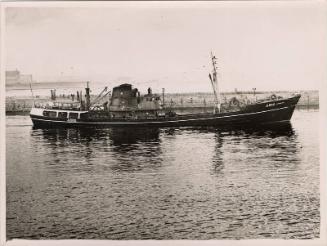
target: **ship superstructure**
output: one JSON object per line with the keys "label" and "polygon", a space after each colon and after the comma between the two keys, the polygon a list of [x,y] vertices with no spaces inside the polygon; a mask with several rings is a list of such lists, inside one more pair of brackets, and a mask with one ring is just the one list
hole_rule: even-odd
{"label": "ship superstructure", "polygon": [[[52,104],[42,105],[36,105],[31,111],[30,115],[34,125],[50,127],[55,126],[108,126],[202,126],[237,126],[247,124],[270,124],[278,122],[285,122],[290,120],[296,105],[302,95],[295,95],[288,98],[284,98],[273,95],[261,101],[248,101],[240,100],[234,97],[228,101],[222,102],[218,83],[217,58],[211,53],[211,60],[213,69],[211,74],[209,74],[215,100],[214,112],[208,113],[188,114],[178,115],[171,108],[165,108],[164,103],[159,94],[153,93],[151,88],[148,88],[147,93],[142,95],[138,89],[129,84],[122,84],[113,88],[112,93],[105,88],[95,99],[91,101],[89,82],[85,90],[85,100],[83,100],[82,93],[78,94],[79,101],[71,105],[53,101]],[[107,96],[108,100],[101,104],[98,103]]]}

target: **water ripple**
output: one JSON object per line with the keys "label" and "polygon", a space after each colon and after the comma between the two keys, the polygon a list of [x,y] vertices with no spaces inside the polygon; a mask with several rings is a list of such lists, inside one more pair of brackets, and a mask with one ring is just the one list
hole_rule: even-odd
{"label": "water ripple", "polygon": [[33,129],[27,116],[7,116],[7,238],[42,239],[208,239],[245,239],[260,238],[299,239],[318,238],[320,229],[319,164],[318,118],[318,113],[313,111],[296,111],[291,125],[270,129],[249,129],[235,130],[208,128],[116,129]]}

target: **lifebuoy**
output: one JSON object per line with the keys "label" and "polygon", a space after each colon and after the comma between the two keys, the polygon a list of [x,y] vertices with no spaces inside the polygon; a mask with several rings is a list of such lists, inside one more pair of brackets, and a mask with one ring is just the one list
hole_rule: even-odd
{"label": "lifebuoy", "polygon": [[277,98],[278,97],[274,94],[273,95],[272,94],[270,98],[272,99],[270,100],[276,100]]}

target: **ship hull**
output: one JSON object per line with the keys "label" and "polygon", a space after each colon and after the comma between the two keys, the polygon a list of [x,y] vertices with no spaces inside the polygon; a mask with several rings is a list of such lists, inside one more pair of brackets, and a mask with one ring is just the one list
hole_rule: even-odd
{"label": "ship hull", "polygon": [[31,118],[35,127],[118,127],[171,127],[194,126],[206,126],[229,127],[235,127],[248,125],[252,126],[257,125],[264,125],[290,121],[297,103],[301,95],[298,95],[287,99],[267,101],[268,102],[253,104],[249,105],[241,110],[226,113],[210,114],[200,114],[180,115],[172,117],[167,117],[151,119],[105,119],[80,119],[72,120],[53,118],[35,114],[33,114],[33,109],[30,115]]}

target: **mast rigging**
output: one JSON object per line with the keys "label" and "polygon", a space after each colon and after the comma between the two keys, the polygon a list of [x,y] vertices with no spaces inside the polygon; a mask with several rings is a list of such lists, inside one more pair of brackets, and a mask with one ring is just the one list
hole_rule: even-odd
{"label": "mast rigging", "polygon": [[221,110],[221,106],[220,93],[218,83],[217,69],[219,69],[216,67],[217,61],[216,63],[217,58],[214,56],[212,52],[211,51],[212,67],[213,65],[212,76],[210,73],[209,76],[213,90],[215,98],[215,104],[214,111],[215,113],[217,108],[218,112],[219,114]]}

